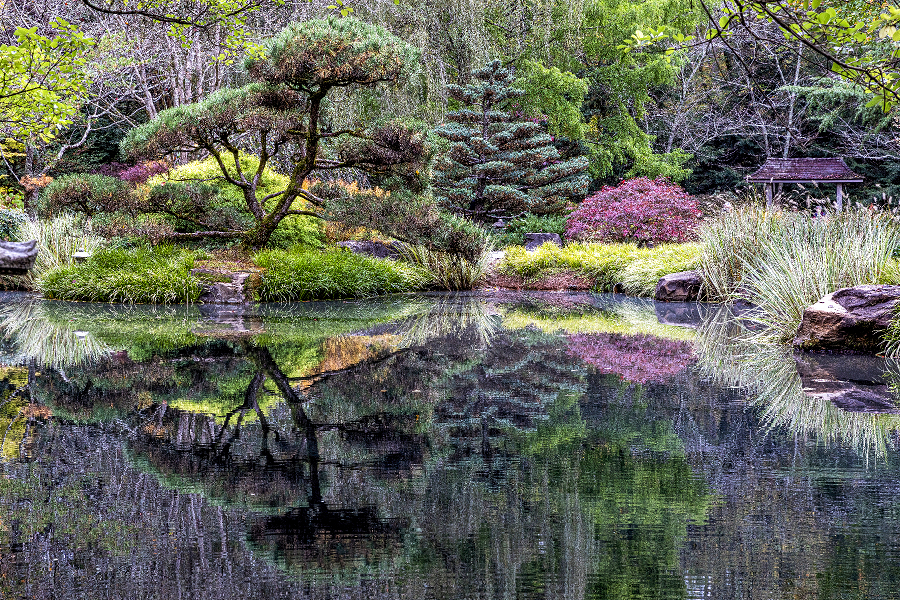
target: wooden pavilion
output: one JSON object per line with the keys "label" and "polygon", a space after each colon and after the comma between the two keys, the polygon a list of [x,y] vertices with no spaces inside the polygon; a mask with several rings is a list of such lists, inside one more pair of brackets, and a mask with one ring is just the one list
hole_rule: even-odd
{"label": "wooden pavilion", "polygon": [[765,186],[767,206],[771,207],[773,203],[774,184],[789,183],[793,184],[802,183],[818,184],[822,183],[837,184],[837,198],[836,207],[839,212],[843,207],[843,184],[860,183],[864,181],[862,177],[850,170],[842,158],[797,158],[781,159],[769,158],[758,171],[748,177],[747,181],[751,183],[759,183]]}

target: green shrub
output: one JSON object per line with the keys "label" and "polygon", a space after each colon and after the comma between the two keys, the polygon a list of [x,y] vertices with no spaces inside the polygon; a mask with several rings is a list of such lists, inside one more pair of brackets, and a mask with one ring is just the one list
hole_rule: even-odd
{"label": "green shrub", "polygon": [[621,283],[627,293],[639,295],[652,295],[659,280],[663,275],[695,268],[699,261],[700,248],[698,244],[666,244],[653,248],[639,248],[633,244],[574,243],[561,248],[553,244],[545,244],[531,253],[519,246],[508,248],[501,268],[528,279],[532,279],[564,270],[573,271],[595,281],[595,289],[599,291],[612,291],[615,285]]}
{"label": "green shrub", "polygon": [[360,297],[409,291],[419,289],[429,281],[428,275],[419,269],[402,263],[359,256],[342,249],[327,249],[323,251],[312,251],[306,248],[299,247],[288,250],[269,250],[261,252],[254,256],[254,261],[265,270],[259,291],[259,299],[263,301],[287,301]]}
{"label": "green shrub", "polygon": [[0,209],[0,239],[7,241],[11,241],[16,240],[17,230],[26,220],[26,216],[23,210],[9,209]]}
{"label": "green shrub", "polygon": [[503,247],[518,245],[524,245],[524,233],[555,233],[563,237],[566,230],[566,215],[538,215],[528,214],[527,216],[514,219],[508,223],[502,233],[497,236],[498,246]]}
{"label": "green shrub", "polygon": [[673,273],[696,269],[700,262],[701,246],[696,243],[686,243],[684,244],[668,244],[645,250],[643,255],[636,258],[620,272],[620,279],[624,293],[640,296],[653,296],[659,281],[663,276]]}
{"label": "green shrub", "polygon": [[[176,203],[173,212],[180,214],[193,214],[205,221],[218,219],[223,222],[217,227],[226,229],[250,227],[253,222],[241,190],[227,181],[214,157],[209,157],[203,160],[195,161],[174,168],[167,173],[151,177],[146,184],[150,187],[149,208],[160,207],[167,203]],[[306,215],[290,215],[281,222],[270,240],[270,247],[287,248],[300,244],[320,247],[325,240],[320,220]],[[267,167],[263,172],[258,183],[257,197],[261,199],[284,190],[289,184],[290,178]],[[259,168],[259,158],[251,154],[241,152],[239,156],[241,171],[249,180]],[[180,220],[172,223],[177,231],[186,231],[197,226],[187,221]],[[225,162],[231,177],[239,178],[233,159],[226,157]],[[272,198],[263,204],[275,203],[278,198]],[[297,209],[304,201],[298,200],[294,205]]]}
{"label": "green shrub", "polygon": [[795,333],[804,309],[829,293],[844,287],[878,282],[883,279],[882,273],[900,239],[900,229],[889,215],[861,209],[815,218],[803,213],[768,212],[760,209],[744,209],[727,213],[703,228],[702,235],[703,250],[700,268],[708,294],[715,300],[729,300],[741,296],[759,307],[758,319],[770,327],[769,331],[781,339],[788,339]]}
{"label": "green shrub", "polygon": [[54,269],[42,277],[37,284],[38,289],[48,298],[64,300],[162,304],[196,302],[201,292],[199,280],[190,274],[195,258],[194,253],[168,246],[158,246],[153,248],[141,248],[132,250],[110,249],[99,251],[83,263]]}
{"label": "green shrub", "polygon": [[116,212],[129,204],[130,185],[120,179],[96,174],[69,174],[53,180],[42,192],[36,210],[38,217],[46,219],[65,211],[81,213],[91,216],[100,212]]}
{"label": "green shrub", "polygon": [[433,287],[444,290],[470,290],[487,270],[489,257],[492,248],[489,244],[485,246],[477,259],[472,260],[462,255],[430,250],[424,246],[418,245],[402,244],[400,254],[406,261],[430,274]]}

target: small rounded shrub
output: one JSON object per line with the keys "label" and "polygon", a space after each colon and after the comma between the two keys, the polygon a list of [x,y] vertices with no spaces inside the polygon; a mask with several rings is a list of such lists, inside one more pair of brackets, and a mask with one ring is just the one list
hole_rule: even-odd
{"label": "small rounded shrub", "polygon": [[120,179],[97,174],[69,174],[54,180],[43,190],[36,210],[39,217],[49,218],[65,210],[81,213],[91,216],[99,212],[117,212],[129,203],[130,186]]}
{"label": "small rounded shrub", "polygon": [[640,244],[670,242],[684,242],[697,239],[700,213],[695,199],[678,186],[663,178],[651,180],[647,176],[624,181],[617,187],[607,186],[585,200],[567,219],[566,237],[570,239],[612,242],[636,242]]}
{"label": "small rounded shrub", "polygon": [[24,212],[20,210],[2,208],[0,211],[0,239],[8,241],[16,241],[17,232],[20,225],[26,221],[26,217]]}

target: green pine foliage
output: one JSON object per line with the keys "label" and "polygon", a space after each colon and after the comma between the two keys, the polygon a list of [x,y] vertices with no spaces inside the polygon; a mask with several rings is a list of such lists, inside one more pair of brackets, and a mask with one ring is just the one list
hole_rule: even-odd
{"label": "green pine foliage", "polygon": [[524,95],[524,91],[513,87],[514,78],[511,70],[503,67],[498,59],[472,74],[473,84],[448,86],[448,95],[462,105],[460,109],[446,114],[447,123],[436,130],[437,134],[450,141],[450,150],[437,167],[434,184],[436,192],[449,210],[483,222],[494,218],[528,212],[546,213],[569,199],[586,194],[589,181],[585,173],[589,162],[583,156],[563,161],[552,140],[537,122],[526,120],[512,111],[514,101]]}

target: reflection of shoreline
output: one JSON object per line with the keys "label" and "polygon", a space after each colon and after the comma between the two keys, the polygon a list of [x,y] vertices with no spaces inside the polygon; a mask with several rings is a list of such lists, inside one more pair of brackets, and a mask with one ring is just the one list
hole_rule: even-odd
{"label": "reflection of shoreline", "polygon": [[770,429],[783,428],[800,438],[810,436],[826,446],[849,444],[861,455],[878,457],[897,447],[900,418],[896,396],[889,385],[897,366],[881,358],[862,356],[795,354],[791,347],[769,343],[746,328],[726,305],[714,312],[699,327],[695,345],[700,371],[719,384],[744,388],[751,392],[750,402],[761,409],[762,422]]}

